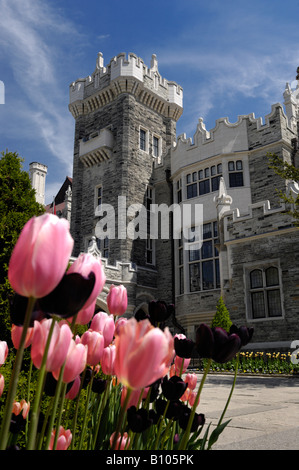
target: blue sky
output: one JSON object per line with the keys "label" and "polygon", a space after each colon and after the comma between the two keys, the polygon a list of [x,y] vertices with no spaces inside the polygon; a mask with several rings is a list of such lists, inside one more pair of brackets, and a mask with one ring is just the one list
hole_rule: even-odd
{"label": "blue sky", "polygon": [[16,151],[25,159],[24,167],[27,171],[30,162],[37,161],[48,165],[46,202],[50,202],[64,180],[72,171],[74,120],[68,110],[69,86],[72,81],[89,75],[94,71],[98,51],[103,52],[105,65],[117,54],[133,52],[149,65],[153,53],[157,55],[160,74],[166,79],[176,81],[184,89],[184,113],[177,125],[177,134],[185,133],[187,137],[193,137],[198,120],[202,117],[208,130],[214,127],[216,119],[227,116],[232,123],[241,115],[254,112],[255,116],[264,118],[271,110],[271,105],[282,100],[286,81],[295,86],[296,69],[299,64],[299,1],[277,1],[209,0],[152,0],[148,2],[133,0],[90,0],[86,2],[75,0],[0,0],[0,79],[5,83],[5,104],[0,104],[0,151]]}

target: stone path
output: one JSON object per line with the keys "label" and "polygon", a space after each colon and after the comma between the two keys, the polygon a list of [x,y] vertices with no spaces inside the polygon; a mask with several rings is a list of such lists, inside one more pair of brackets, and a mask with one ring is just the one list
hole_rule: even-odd
{"label": "stone path", "polygon": [[[299,450],[299,377],[271,377],[239,375],[230,404],[225,416],[224,421],[231,419],[231,421],[219,438],[217,442],[213,447],[214,450]],[[233,375],[227,375],[209,374],[205,383],[198,408],[198,412],[204,413],[206,417],[206,424],[212,423],[211,430],[216,425],[224,407],[233,382]],[[199,373],[199,381],[201,376]]]}

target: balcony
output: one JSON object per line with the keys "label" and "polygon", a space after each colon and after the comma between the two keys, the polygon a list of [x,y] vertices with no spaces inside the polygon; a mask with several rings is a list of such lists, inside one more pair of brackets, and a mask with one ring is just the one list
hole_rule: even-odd
{"label": "balcony", "polygon": [[81,160],[86,167],[89,167],[107,160],[111,158],[113,146],[113,134],[109,129],[105,128],[98,132],[95,136],[88,139],[84,139],[80,140],[79,145],[79,156]]}

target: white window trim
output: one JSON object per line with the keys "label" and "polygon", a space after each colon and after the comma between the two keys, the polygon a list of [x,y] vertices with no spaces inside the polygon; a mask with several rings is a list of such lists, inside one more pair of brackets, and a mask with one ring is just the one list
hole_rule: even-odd
{"label": "white window trim", "polygon": [[[285,317],[284,306],[283,291],[282,280],[282,276],[280,264],[280,259],[275,259],[271,260],[261,260],[260,262],[256,262],[246,263],[243,267],[243,274],[245,294],[246,320],[251,323],[255,323],[269,321],[282,321]],[[250,275],[249,277],[250,272],[256,269],[260,269],[264,273],[267,268],[272,266],[278,268],[279,284],[278,286],[280,291],[281,312],[281,316],[267,316],[260,318],[253,318],[252,314],[251,301],[251,296]],[[265,290],[265,288],[262,289]]]}

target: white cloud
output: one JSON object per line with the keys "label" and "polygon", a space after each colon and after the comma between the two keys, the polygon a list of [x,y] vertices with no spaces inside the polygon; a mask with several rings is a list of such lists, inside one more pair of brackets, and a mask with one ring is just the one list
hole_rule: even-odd
{"label": "white cloud", "polygon": [[59,62],[58,58],[62,54],[60,40],[65,39],[71,34],[74,39],[74,29],[66,19],[59,16],[49,5],[46,1],[40,2],[36,0],[0,0],[0,43],[8,68],[11,68],[17,87],[23,91],[25,96],[20,106],[24,117],[27,108],[27,119],[32,125],[32,133],[42,137],[47,148],[64,166],[69,175],[71,171],[70,160],[72,160],[73,142],[73,122],[67,108],[67,97],[65,93],[65,82],[57,69]]}

